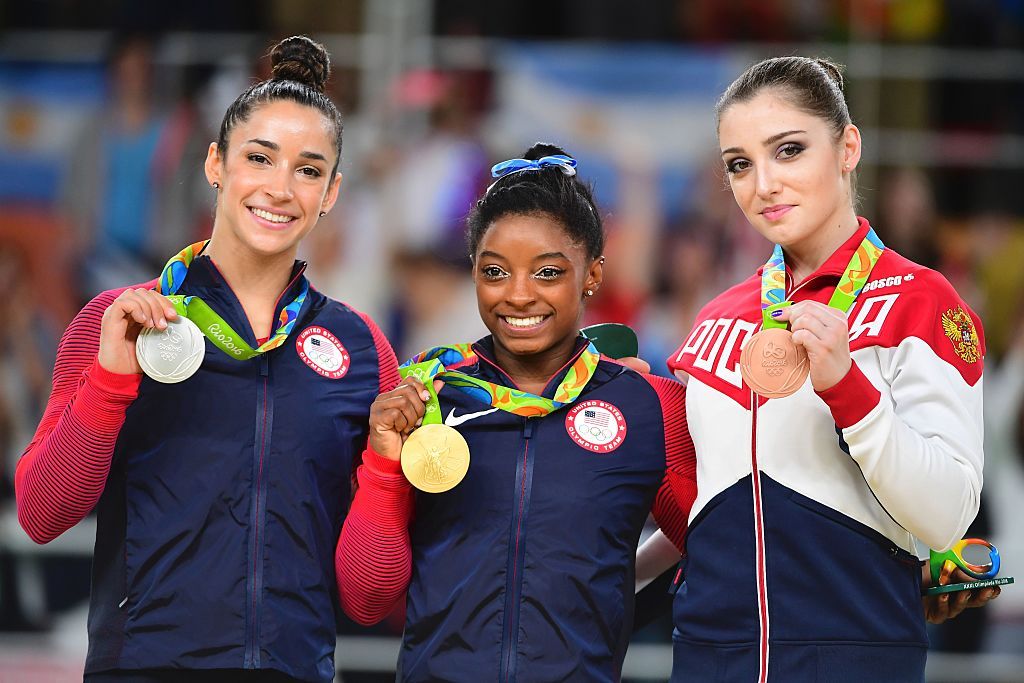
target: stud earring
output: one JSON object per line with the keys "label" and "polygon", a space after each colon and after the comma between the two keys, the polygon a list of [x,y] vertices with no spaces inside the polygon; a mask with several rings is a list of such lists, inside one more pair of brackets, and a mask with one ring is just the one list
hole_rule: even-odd
{"label": "stud earring", "polygon": [[320,217],[322,217],[326,215],[328,213],[325,211],[320,211],[319,214]]}
{"label": "stud earring", "polygon": [[586,296],[590,297],[594,295],[594,291],[591,289],[587,289],[585,292]]}
{"label": "stud earring", "polygon": [[849,164],[845,164],[844,167],[844,169],[848,171],[850,170],[850,166]]}
{"label": "stud earring", "polygon": [[219,182],[216,181],[212,183],[212,187],[215,189],[219,189],[220,187],[220,186]]}

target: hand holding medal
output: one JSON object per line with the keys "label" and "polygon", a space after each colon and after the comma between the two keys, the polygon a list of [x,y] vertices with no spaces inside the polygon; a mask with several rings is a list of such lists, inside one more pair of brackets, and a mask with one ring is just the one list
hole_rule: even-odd
{"label": "hand holding medal", "polygon": [[[205,355],[205,336],[216,347],[235,360],[244,361],[281,346],[293,329],[308,292],[308,282],[303,281],[303,286],[293,300],[282,309],[278,321],[280,325],[269,339],[254,349],[219,315],[199,297],[176,295],[184,281],[191,263],[208,246],[206,240],[190,245],[174,256],[165,265],[154,291],[141,288],[125,291],[105,313],[103,329],[110,332],[101,331],[100,362],[106,369],[123,374],[142,373],[161,383],[176,383],[188,379],[199,369]],[[129,318],[142,327],[133,329],[126,327]]]}
{"label": "hand holding medal", "polygon": [[573,403],[592,377],[601,356],[591,341],[578,354],[551,399],[490,382],[446,367],[461,366],[475,359],[475,352],[469,344],[436,347],[423,352],[399,368],[403,383],[393,391],[381,395],[371,408],[370,446],[380,454],[395,460],[400,445],[402,468],[407,479],[420,490],[435,493],[449,490],[460,482],[468,470],[470,457],[468,444],[456,429],[443,423],[436,391],[443,383],[471,396],[482,404],[526,418],[541,417]]}
{"label": "hand holding medal", "polygon": [[447,491],[459,483],[468,471],[469,461],[469,449],[465,440],[457,430],[442,423],[437,391],[443,383],[433,378],[442,367],[437,360],[404,366],[399,370],[404,380],[393,390],[380,395],[371,407],[369,443],[375,452],[393,460],[401,459],[403,474],[417,488],[426,492],[435,493]]}
{"label": "hand holding medal", "polygon": [[843,312],[815,301],[803,301],[779,310],[776,320],[789,323],[792,341],[807,360],[807,366],[814,391],[824,391],[837,384],[848,372],[852,363],[850,355],[848,320]]}
{"label": "hand holding medal", "polygon": [[823,391],[837,384],[850,369],[851,364],[846,313],[855,301],[885,247],[873,230],[869,230],[849,262],[827,305],[813,301],[794,303],[785,300],[785,264],[782,247],[776,245],[770,258],[763,268],[761,293],[762,329],[749,338],[741,353],[740,370],[745,382],[754,392],[766,398],[783,398],[797,391],[810,373],[813,389]]}
{"label": "hand holding medal", "polygon": [[143,370],[137,358],[137,347],[140,337],[156,334],[161,335],[176,326],[179,317],[172,303],[159,293],[148,289],[138,288],[126,290],[119,295],[103,314],[100,332],[100,342],[97,359],[100,365],[110,372],[118,374],[141,374]]}

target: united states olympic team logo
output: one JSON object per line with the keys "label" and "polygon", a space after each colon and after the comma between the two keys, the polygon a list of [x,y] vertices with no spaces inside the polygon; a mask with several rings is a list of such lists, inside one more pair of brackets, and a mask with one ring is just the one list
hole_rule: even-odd
{"label": "united states olympic team logo", "polygon": [[349,353],[336,337],[328,330],[319,326],[309,326],[298,335],[296,342],[296,349],[299,357],[309,367],[322,376],[331,379],[341,379],[348,371],[351,359]]}
{"label": "united states olympic team logo", "polygon": [[587,400],[573,406],[566,415],[565,426],[569,435],[579,446],[596,453],[609,453],[617,449],[623,442],[627,431],[626,422],[620,410],[612,404],[598,400]]}

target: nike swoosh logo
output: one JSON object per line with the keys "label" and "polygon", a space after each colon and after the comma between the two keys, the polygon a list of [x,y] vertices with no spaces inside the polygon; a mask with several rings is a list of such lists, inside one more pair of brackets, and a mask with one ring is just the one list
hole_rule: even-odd
{"label": "nike swoosh logo", "polygon": [[488,410],[456,416],[454,415],[455,409],[453,408],[445,419],[444,424],[448,426],[454,427],[468,421],[494,412],[499,409],[495,407]]}

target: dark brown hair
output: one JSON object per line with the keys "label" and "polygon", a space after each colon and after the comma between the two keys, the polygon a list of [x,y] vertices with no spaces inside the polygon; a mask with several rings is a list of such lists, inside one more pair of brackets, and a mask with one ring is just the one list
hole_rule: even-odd
{"label": "dark brown hair", "polygon": [[837,138],[851,121],[847,104],[844,97],[844,83],[841,71],[841,66],[825,59],[796,56],[789,56],[763,60],[751,66],[726,89],[716,104],[716,117],[719,122],[724,111],[734,103],[748,101],[767,88],[776,88],[794,106],[829,123]]}
{"label": "dark brown hair", "polygon": [[335,136],[337,155],[331,175],[336,173],[340,159],[342,144],[342,121],[340,112],[332,100],[326,96],[324,90],[330,74],[330,58],[324,46],[305,36],[292,36],[277,43],[271,50],[272,75],[269,79],[252,85],[237,98],[226,111],[220,127],[218,147],[222,155],[226,153],[228,136],[236,124],[247,120],[255,108],[273,101],[288,100],[317,109],[331,122]]}
{"label": "dark brown hair", "polygon": [[[844,93],[844,83],[841,66],[826,59],[797,56],[788,56],[766,59],[751,66],[726,88],[716,105],[716,125],[720,125],[722,115],[732,104],[748,101],[767,88],[777,89],[783,98],[797,108],[826,122],[832,130],[836,141],[840,138],[846,126],[852,123]],[[856,171],[851,173],[851,200],[855,207],[858,201]]]}

